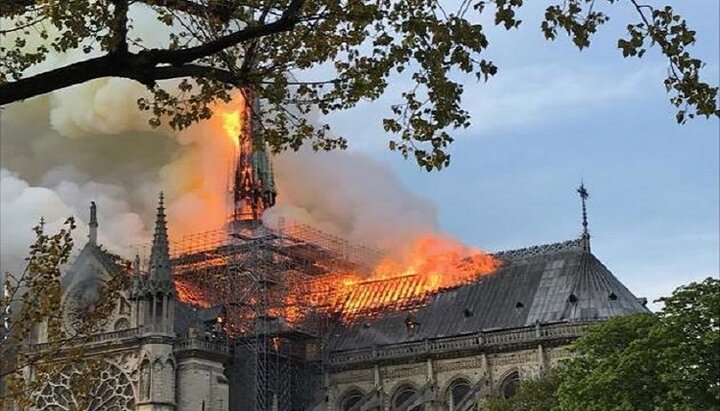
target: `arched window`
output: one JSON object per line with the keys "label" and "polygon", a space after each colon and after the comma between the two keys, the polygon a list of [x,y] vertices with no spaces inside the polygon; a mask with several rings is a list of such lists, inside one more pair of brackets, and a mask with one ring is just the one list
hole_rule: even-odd
{"label": "arched window", "polygon": [[[405,384],[396,390],[392,400],[392,410],[400,410],[402,405],[417,393],[417,389],[410,385]],[[423,409],[422,405],[419,405],[409,410],[410,411],[420,411]]]}
{"label": "arched window", "polygon": [[451,383],[447,391],[446,398],[446,402],[450,411],[455,410],[458,405],[462,402],[471,390],[471,386],[468,380],[462,378],[458,378]]}
{"label": "arched window", "polygon": [[352,389],[344,395],[340,403],[340,407],[341,411],[349,411],[353,406],[357,405],[362,398],[363,394],[360,390],[356,389]]}
{"label": "arched window", "polygon": [[506,376],[501,385],[500,390],[502,397],[506,399],[513,397],[515,394],[520,381],[519,372],[515,371]]}
{"label": "arched window", "polygon": [[127,318],[123,317],[120,317],[115,323],[113,327],[114,331],[118,331],[123,330],[130,328],[130,324]]}

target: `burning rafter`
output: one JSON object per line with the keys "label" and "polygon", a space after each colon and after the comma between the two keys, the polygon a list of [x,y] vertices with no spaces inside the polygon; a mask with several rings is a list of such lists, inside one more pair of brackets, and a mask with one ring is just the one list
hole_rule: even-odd
{"label": "burning rafter", "polygon": [[[253,322],[260,315],[267,319],[280,320],[285,326],[313,332],[322,328],[320,323],[332,320],[351,322],[361,318],[373,317],[389,310],[410,310],[423,306],[435,293],[471,282],[495,270],[499,264],[494,258],[476,250],[471,250],[449,240],[434,236],[418,239],[405,257],[377,259],[373,269],[354,261],[345,260],[347,256],[319,245],[326,236],[313,243],[305,230],[306,239],[302,240],[264,227],[261,235],[254,231],[254,236],[231,235],[225,243],[211,242],[211,247],[186,247],[174,256],[176,286],[180,300],[200,306],[225,305],[228,309],[229,331],[242,334],[255,332]],[[265,314],[258,313],[256,307],[261,304],[265,305]]]}

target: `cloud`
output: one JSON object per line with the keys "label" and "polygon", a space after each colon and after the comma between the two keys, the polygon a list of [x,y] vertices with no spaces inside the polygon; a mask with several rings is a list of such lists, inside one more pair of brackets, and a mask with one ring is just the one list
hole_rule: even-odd
{"label": "cloud", "polygon": [[545,64],[528,66],[501,72],[490,82],[482,87],[477,93],[468,94],[465,99],[470,102],[468,108],[473,119],[474,130],[485,131],[517,130],[555,122],[571,116],[578,116],[584,111],[591,110],[601,105],[635,98],[644,87],[649,87],[648,74],[654,70],[650,68],[629,74],[621,75],[606,68],[585,69],[582,73],[565,66]]}

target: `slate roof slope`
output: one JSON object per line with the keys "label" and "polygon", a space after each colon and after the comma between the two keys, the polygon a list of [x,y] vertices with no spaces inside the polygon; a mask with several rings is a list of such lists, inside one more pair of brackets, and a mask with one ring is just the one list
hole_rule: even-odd
{"label": "slate roof slope", "polygon": [[[594,255],[584,250],[581,239],[498,253],[494,255],[504,263],[496,272],[470,284],[434,295],[424,307],[410,313],[406,311],[390,312],[369,320],[359,320],[349,325],[338,325],[328,336],[328,348],[332,351],[340,351],[435,338],[469,334],[484,331],[515,328],[534,325],[538,321],[542,323],[593,321],[606,319],[613,316],[649,311]],[[420,325],[410,332],[405,324],[409,314]]]}
{"label": "slate roof slope", "polygon": [[195,328],[196,332],[201,332],[205,330],[209,324],[215,323],[216,319],[220,316],[225,314],[225,309],[221,306],[215,306],[207,308],[197,307],[177,300],[175,304],[174,331],[178,334],[183,334],[187,332],[189,328]]}

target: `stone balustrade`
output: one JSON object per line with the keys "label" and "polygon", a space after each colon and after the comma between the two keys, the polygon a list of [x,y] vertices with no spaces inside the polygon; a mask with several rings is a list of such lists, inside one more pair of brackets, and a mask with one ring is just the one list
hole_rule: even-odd
{"label": "stone balustrade", "polygon": [[27,345],[27,351],[32,353],[37,352],[41,352],[51,348],[55,349],[74,346],[78,344],[92,345],[109,341],[116,341],[140,337],[141,328],[131,328],[128,329],[97,334],[86,337],[82,336],[72,337],[65,341],[34,344]]}
{"label": "stone balustrade", "polygon": [[355,363],[368,362],[385,359],[395,359],[423,354],[446,353],[471,349],[484,350],[501,348],[503,346],[538,344],[555,340],[572,339],[576,338],[591,324],[578,323],[574,324],[566,323],[538,325],[516,329],[486,331],[467,335],[424,340],[420,341],[335,352],[329,354],[329,364],[334,365],[341,365]]}
{"label": "stone balustrade", "polygon": [[229,347],[226,341],[220,340],[212,340],[199,337],[185,337],[177,340],[174,345],[175,352],[190,350],[195,351],[202,351],[227,355],[229,354]]}

